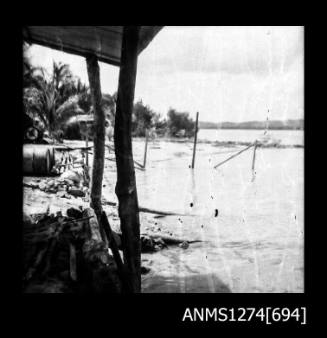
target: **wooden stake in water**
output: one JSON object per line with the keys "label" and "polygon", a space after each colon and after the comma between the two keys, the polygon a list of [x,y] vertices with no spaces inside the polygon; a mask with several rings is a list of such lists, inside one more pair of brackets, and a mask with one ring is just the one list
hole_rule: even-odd
{"label": "wooden stake in water", "polygon": [[197,140],[198,124],[198,120],[199,112],[197,112],[196,117],[195,127],[194,144],[193,150],[192,165],[192,169],[194,168],[195,158],[196,148]]}
{"label": "wooden stake in water", "polygon": [[254,181],[255,177],[255,165],[256,153],[257,145],[257,141],[255,141],[254,145],[254,149],[252,163],[252,182]]}
{"label": "wooden stake in water", "polygon": [[215,169],[228,161],[235,157],[239,155],[253,146],[254,146],[254,144],[250,144],[250,145],[229,157],[225,160],[221,162],[214,166]]}
{"label": "wooden stake in water", "polygon": [[254,173],[255,165],[256,153],[257,145],[257,141],[255,141],[254,146],[253,158],[252,163],[252,170]]}
{"label": "wooden stake in water", "polygon": [[145,168],[146,164],[147,153],[148,139],[148,131],[146,128],[145,133],[145,142],[144,155],[143,168]]}

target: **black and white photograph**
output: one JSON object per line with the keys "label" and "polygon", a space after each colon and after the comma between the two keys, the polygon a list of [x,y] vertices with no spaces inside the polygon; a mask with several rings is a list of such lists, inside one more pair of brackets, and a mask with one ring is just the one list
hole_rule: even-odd
{"label": "black and white photograph", "polygon": [[301,293],[305,293],[304,268],[304,26],[22,26],[22,104],[23,110],[22,147],[23,167],[22,274],[22,293],[126,294],[137,293]]}

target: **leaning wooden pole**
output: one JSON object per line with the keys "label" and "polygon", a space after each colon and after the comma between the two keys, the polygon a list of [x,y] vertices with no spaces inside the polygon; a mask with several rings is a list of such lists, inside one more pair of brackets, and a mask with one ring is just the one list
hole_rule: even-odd
{"label": "leaning wooden pole", "polygon": [[90,194],[91,200],[90,206],[94,209],[99,221],[100,220],[102,209],[101,203],[102,187],[102,183],[104,167],[105,143],[105,114],[101,106],[102,95],[101,93],[99,64],[96,55],[92,55],[86,58],[88,75],[91,94],[91,98],[94,112],[94,133],[93,137],[94,147],[91,183],[91,190]]}
{"label": "leaning wooden pole", "polygon": [[192,170],[194,167],[195,161],[196,147],[197,141],[198,125],[198,120],[199,112],[197,112],[196,117],[195,127],[194,144],[193,150],[192,165]]}
{"label": "leaning wooden pole", "polygon": [[115,190],[119,203],[119,214],[121,225],[124,262],[129,280],[130,289],[129,292],[136,293],[141,292],[141,255],[140,232],[139,213],[134,164],[132,150],[132,145],[131,126],[135,86],[137,67],[137,54],[139,27],[135,26],[124,26],[123,35],[119,79],[117,103],[116,109],[114,137],[117,174],[117,181]]}

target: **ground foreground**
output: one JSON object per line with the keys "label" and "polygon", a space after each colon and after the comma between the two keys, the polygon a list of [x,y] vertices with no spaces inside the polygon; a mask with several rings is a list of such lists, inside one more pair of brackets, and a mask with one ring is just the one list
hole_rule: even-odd
{"label": "ground foreground", "polygon": [[[259,149],[257,153],[254,177],[251,171],[252,152],[248,151],[216,170],[212,167],[240,148],[215,146],[211,144],[198,144],[195,170],[190,169],[192,146],[192,142],[167,142],[162,140],[149,142],[146,166],[145,170],[136,169],[136,176],[140,207],[141,233],[152,233],[181,238],[190,241],[197,240],[185,247],[177,245],[162,249],[155,252],[142,254],[142,265],[150,271],[142,275],[142,292],[303,292],[303,149]],[[24,213],[29,214],[44,212],[50,207],[50,212],[64,211],[71,207],[87,207],[89,203],[87,197],[61,196],[56,193],[46,192],[30,187],[30,183],[44,178],[24,177]],[[119,221],[114,190],[116,178],[114,154],[106,149],[106,158],[103,186],[103,207],[107,214],[113,230],[119,232]],[[133,146],[134,160],[143,163],[144,140],[134,140]],[[151,209],[161,211],[172,215],[147,212]],[[73,145],[82,145],[78,141],[69,143]]]}

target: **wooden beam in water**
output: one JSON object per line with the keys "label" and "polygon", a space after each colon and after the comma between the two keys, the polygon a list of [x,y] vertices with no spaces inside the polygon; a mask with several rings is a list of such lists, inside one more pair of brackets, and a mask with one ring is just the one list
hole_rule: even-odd
{"label": "wooden beam in water", "polygon": [[239,155],[253,146],[254,146],[254,144],[250,144],[249,146],[241,150],[235,154],[229,157],[225,160],[221,162],[214,166],[215,170],[217,168],[228,161],[235,157]]}

